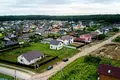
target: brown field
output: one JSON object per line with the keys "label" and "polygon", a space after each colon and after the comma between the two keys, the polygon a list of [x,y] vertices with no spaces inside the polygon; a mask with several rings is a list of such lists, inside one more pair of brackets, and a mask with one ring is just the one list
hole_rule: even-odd
{"label": "brown field", "polygon": [[120,44],[108,44],[106,45],[91,53],[90,55],[98,56],[112,59],[116,60],[120,60]]}

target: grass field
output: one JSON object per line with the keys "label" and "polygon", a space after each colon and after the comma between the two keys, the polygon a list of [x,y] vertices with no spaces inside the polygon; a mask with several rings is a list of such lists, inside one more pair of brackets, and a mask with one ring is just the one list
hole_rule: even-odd
{"label": "grass field", "polygon": [[0,80],[14,80],[14,78],[10,76],[3,74],[0,73]]}
{"label": "grass field", "polygon": [[64,48],[58,51],[57,50],[53,50],[49,49],[49,44],[34,43],[31,43],[31,46],[22,48],[17,48],[19,49],[12,50],[5,52],[4,53],[0,55],[0,59],[4,60],[8,60],[12,62],[16,62],[17,61],[17,57],[21,54],[25,53],[29,51],[35,50],[39,50],[41,52],[50,56],[58,56],[60,58],[65,58],[63,57],[67,58],[65,57],[70,57],[77,53],[78,51],[74,49]]}
{"label": "grass field", "polygon": [[119,61],[109,60],[111,59],[100,58],[102,59],[98,65],[97,63],[88,63],[84,62],[85,57],[82,57],[78,59],[73,62],[67,66],[62,70],[60,71],[56,74],[52,76],[49,80],[97,80],[97,72],[96,71],[99,64],[105,64],[109,64],[115,66],[120,67]]}

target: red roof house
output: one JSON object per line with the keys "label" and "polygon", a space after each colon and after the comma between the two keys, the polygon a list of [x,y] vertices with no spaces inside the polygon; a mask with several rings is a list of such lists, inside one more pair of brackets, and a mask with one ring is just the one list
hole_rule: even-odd
{"label": "red roof house", "polygon": [[88,34],[84,34],[80,35],[80,37],[75,39],[75,41],[77,41],[88,42],[88,43],[92,42],[93,37],[94,37],[98,34],[94,32],[92,32]]}
{"label": "red roof house", "polygon": [[97,79],[102,80],[120,80],[120,68],[111,66],[110,65],[100,64],[97,70],[98,74],[99,74],[99,78]]}

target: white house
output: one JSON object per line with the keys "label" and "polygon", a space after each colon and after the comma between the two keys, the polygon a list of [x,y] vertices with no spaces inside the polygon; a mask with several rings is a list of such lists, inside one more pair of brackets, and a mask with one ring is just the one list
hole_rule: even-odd
{"label": "white house", "polygon": [[30,65],[36,62],[37,61],[42,59],[43,57],[44,59],[44,54],[43,54],[38,51],[32,51],[28,52],[19,56],[18,57],[17,59],[19,63],[27,65]]}
{"label": "white house", "polygon": [[67,36],[63,36],[56,40],[63,42],[65,44],[63,45],[68,45],[73,43],[74,42],[74,38],[72,36],[66,35]]}
{"label": "white house", "polygon": [[106,34],[110,31],[108,30],[98,29],[94,32],[97,32],[99,34]]}
{"label": "white house", "polygon": [[52,40],[50,43],[50,49],[59,50],[63,48],[63,43],[60,41],[56,40]]}

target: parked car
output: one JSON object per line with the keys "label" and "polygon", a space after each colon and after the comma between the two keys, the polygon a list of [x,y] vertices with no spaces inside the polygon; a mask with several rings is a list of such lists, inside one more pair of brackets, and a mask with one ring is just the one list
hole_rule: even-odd
{"label": "parked car", "polygon": [[67,62],[68,60],[68,58],[64,58],[63,61],[63,62]]}
{"label": "parked car", "polygon": [[53,67],[54,66],[48,66],[47,70],[51,70]]}

